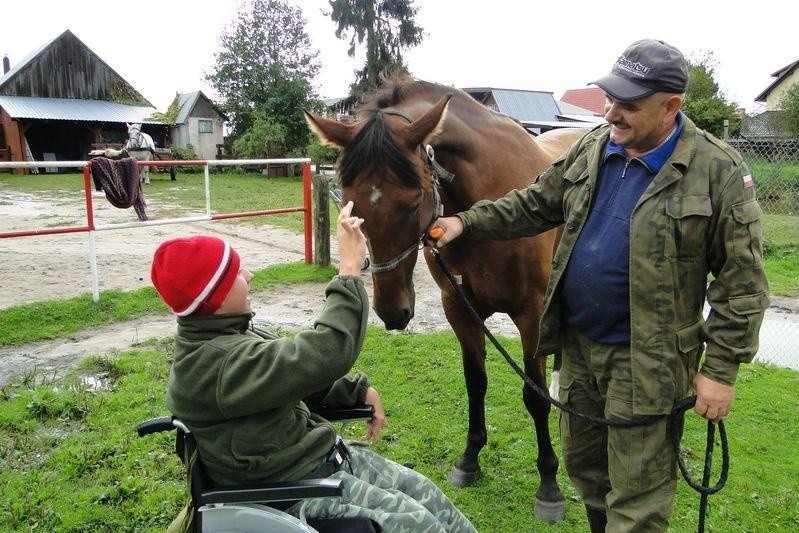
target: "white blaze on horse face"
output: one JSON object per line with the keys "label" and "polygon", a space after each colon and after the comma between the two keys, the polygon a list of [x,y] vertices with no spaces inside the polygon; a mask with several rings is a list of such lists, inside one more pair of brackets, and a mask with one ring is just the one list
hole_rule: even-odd
{"label": "white blaze on horse face", "polygon": [[382,195],[382,193],[380,189],[377,185],[373,185],[372,190],[370,196],[370,202],[373,206],[378,204]]}

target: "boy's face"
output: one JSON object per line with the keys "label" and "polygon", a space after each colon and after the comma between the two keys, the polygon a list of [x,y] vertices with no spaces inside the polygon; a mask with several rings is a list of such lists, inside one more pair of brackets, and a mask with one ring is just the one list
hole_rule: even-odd
{"label": "boy's face", "polygon": [[248,313],[252,312],[251,303],[249,296],[249,284],[253,276],[246,268],[242,267],[239,271],[235,280],[227,296],[222,304],[214,314],[239,313]]}

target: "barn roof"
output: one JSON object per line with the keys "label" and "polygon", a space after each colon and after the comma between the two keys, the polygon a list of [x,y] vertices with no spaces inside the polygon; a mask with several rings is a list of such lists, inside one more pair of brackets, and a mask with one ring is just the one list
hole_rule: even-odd
{"label": "barn roof", "polygon": [[36,49],[16,64],[4,75],[0,78],[0,94],[8,96],[16,96],[102,100],[130,103],[136,105],[153,106],[147,99],[68,29]]}
{"label": "barn roof", "polygon": [[109,101],[56,98],[47,98],[16,96],[6,96],[0,95],[0,106],[13,118],[86,121],[91,122],[134,122],[160,124],[163,122],[148,118],[157,110],[153,107],[128,105]]}

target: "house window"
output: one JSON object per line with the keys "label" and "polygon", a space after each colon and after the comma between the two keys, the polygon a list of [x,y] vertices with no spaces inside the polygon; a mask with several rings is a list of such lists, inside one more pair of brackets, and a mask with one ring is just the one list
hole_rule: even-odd
{"label": "house window", "polygon": [[199,133],[213,133],[213,122],[210,120],[200,120],[198,121],[199,127]]}

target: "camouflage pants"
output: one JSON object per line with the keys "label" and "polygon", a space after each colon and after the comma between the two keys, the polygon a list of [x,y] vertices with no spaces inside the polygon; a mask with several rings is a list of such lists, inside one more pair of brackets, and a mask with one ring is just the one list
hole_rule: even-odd
{"label": "camouflage pants", "polygon": [[[600,426],[561,411],[560,426],[565,465],[572,483],[581,495],[586,506],[607,512],[607,531],[619,532],[638,531],[666,531],[672,510],[676,486],[676,461],[671,442],[667,435],[666,418],[651,425],[626,428]],[[563,366],[560,377],[560,401],[583,413],[601,417],[631,420],[638,418],[632,411],[632,382],[629,346],[605,345],[594,343],[570,327],[564,336],[563,349]]]}
{"label": "camouflage pants", "polygon": [[327,497],[310,499],[292,506],[288,511],[299,518],[366,517],[379,524],[384,533],[475,532],[475,528],[438,487],[422,474],[386,459],[358,443],[348,443],[349,464],[345,464],[329,478],[343,480],[343,495],[339,497]]}

